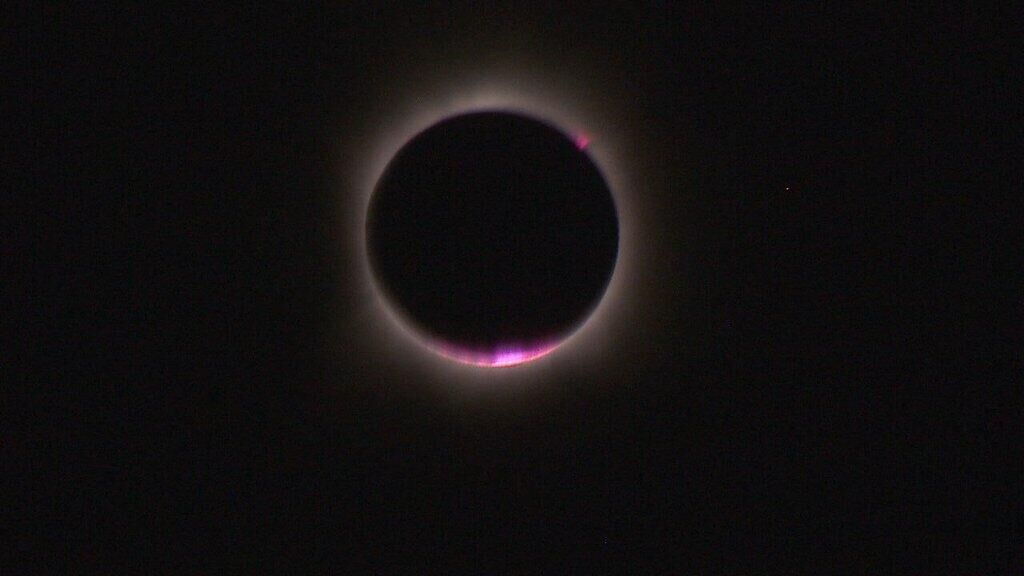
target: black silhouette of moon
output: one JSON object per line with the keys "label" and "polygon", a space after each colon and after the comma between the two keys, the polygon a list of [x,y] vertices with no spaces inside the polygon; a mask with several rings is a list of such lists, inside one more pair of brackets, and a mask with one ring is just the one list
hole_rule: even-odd
{"label": "black silhouette of moon", "polygon": [[615,201],[607,183],[587,152],[584,137],[572,138],[544,121],[505,111],[486,111],[463,114],[445,119],[421,132],[404,145],[386,167],[373,192],[367,214],[367,254],[375,282],[389,304],[436,351],[457,361],[488,366],[504,366],[522,363],[546,354],[584,323],[602,298],[616,266],[619,232]]}

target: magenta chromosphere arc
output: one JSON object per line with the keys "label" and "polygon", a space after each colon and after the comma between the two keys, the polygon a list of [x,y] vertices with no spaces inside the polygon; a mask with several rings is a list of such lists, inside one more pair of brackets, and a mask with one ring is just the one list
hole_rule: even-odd
{"label": "magenta chromosphere arc", "polygon": [[588,140],[583,134],[568,135],[548,123],[516,113],[485,110],[451,117],[424,130],[404,145],[386,167],[371,196],[366,223],[367,256],[378,288],[396,313],[433,351],[458,362],[482,366],[509,366],[528,362],[552,351],[587,320],[605,293],[617,261],[619,230],[615,202],[606,181],[586,151]]}

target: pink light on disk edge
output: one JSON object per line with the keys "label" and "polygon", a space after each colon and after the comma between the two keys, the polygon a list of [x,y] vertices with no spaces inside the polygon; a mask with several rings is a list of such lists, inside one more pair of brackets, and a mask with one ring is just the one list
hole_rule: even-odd
{"label": "pink light on disk edge", "polygon": [[559,342],[528,346],[513,344],[500,345],[490,350],[471,350],[447,344],[437,345],[434,349],[440,354],[450,359],[461,363],[485,367],[508,367],[531,361],[541,357],[553,351],[559,344]]}
{"label": "pink light on disk edge", "polygon": [[589,142],[589,138],[585,134],[581,132],[581,133],[577,134],[574,140],[576,147],[581,150],[585,149]]}

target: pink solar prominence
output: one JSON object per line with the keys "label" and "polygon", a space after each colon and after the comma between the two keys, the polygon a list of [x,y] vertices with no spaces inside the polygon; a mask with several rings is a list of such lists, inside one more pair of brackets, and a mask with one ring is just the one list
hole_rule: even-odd
{"label": "pink solar prominence", "polygon": [[451,345],[444,344],[436,346],[435,350],[442,356],[461,363],[485,367],[508,367],[528,362],[539,358],[553,351],[560,344],[556,342],[530,346],[518,344],[510,344],[500,345],[491,350],[471,350]]}
{"label": "pink solar prominence", "polygon": [[589,138],[583,133],[579,133],[575,138],[574,142],[577,148],[581,150],[585,149],[589,142]]}

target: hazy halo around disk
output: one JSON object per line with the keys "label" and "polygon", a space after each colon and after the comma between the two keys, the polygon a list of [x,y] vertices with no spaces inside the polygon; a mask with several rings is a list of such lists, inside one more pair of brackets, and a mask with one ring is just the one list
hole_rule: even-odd
{"label": "hazy halo around disk", "polygon": [[[558,82],[544,82],[521,73],[482,73],[475,79],[434,83],[416,90],[410,85],[406,99],[392,97],[399,104],[383,112],[367,127],[368,145],[364,152],[343,144],[346,156],[341,165],[347,176],[343,193],[347,271],[353,284],[354,316],[343,328],[347,339],[369,356],[367,364],[379,363],[409,371],[470,385],[509,381],[530,381],[571,366],[601,366],[628,356],[637,336],[627,334],[637,329],[625,321],[630,307],[651,305],[641,301],[643,277],[639,266],[647,259],[641,254],[641,206],[634,173],[627,165],[628,150],[622,149],[625,142],[614,130],[618,123],[609,112],[587,101],[584,94],[557,89]],[[366,211],[377,181],[392,158],[412,137],[447,117],[487,110],[519,113],[550,124],[572,138],[583,137],[586,141],[586,151],[604,176],[612,192],[619,218],[619,256],[606,292],[587,320],[550,352],[536,359],[499,370],[444,358],[431,348],[427,340],[391,309],[376,286],[366,254]]]}

